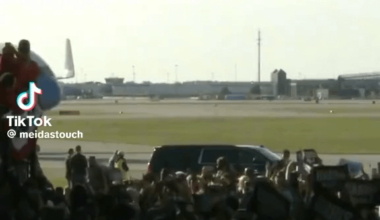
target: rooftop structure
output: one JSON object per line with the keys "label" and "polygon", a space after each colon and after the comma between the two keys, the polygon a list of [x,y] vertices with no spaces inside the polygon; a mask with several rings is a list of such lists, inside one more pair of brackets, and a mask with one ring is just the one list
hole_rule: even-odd
{"label": "rooftop structure", "polygon": [[124,80],[124,78],[116,77],[107,77],[109,78],[105,78],[106,84],[117,85],[123,84]]}
{"label": "rooftop structure", "polygon": [[347,74],[339,75],[338,80],[365,80],[380,79],[380,72],[370,72],[372,73],[368,73],[352,74]]}

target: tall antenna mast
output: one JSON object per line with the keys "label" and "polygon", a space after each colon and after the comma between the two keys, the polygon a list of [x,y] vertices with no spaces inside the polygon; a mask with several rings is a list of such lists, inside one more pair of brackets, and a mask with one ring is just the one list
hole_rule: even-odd
{"label": "tall antenna mast", "polygon": [[133,82],[135,82],[135,70],[134,66],[132,66],[133,74]]}
{"label": "tall antenna mast", "polygon": [[237,64],[235,64],[235,83],[237,80]]}
{"label": "tall antenna mast", "polygon": [[258,44],[258,83],[260,83],[261,65],[261,53],[260,48],[261,50],[260,46],[261,48],[261,34],[259,29],[258,34],[258,40],[257,38]]}
{"label": "tall antenna mast", "polygon": [[178,81],[178,70],[177,72],[178,68],[178,66],[176,63],[175,68],[175,80],[176,84]]}

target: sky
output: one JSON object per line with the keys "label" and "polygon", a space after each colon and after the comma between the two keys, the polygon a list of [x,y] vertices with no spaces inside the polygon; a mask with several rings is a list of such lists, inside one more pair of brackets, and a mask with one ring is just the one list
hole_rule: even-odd
{"label": "sky", "polygon": [[[237,0],[66,0],[13,0],[1,4],[0,24],[3,29],[0,36],[2,42],[17,42],[21,39],[30,39],[33,49],[47,62],[57,75],[63,74],[65,38],[71,39],[76,72],[75,82],[92,81],[104,81],[105,76],[124,77],[126,81],[133,81],[133,65],[135,69],[135,81],[170,82],[178,81],[201,80],[238,81],[258,81],[258,54],[257,37],[259,28],[262,36],[261,51],[261,81],[269,81],[271,71],[282,68],[290,79],[314,78],[335,78],[341,74],[373,72],[380,70],[380,12],[380,1],[376,0]],[[174,66],[178,65],[177,74]]]}

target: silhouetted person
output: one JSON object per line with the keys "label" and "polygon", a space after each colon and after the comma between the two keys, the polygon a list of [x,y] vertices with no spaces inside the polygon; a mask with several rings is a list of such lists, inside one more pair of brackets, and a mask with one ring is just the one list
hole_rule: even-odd
{"label": "silhouetted person", "polygon": [[229,190],[234,190],[232,189],[236,188],[236,183],[237,177],[236,173],[232,170],[231,169],[229,161],[224,157],[219,157],[216,162],[216,168],[217,170],[216,177],[224,182]]}
{"label": "silhouetted person", "polygon": [[290,161],[290,151],[286,149],[283,152],[282,158],[279,162],[278,167],[278,169],[283,169]]}
{"label": "silhouetted person", "polygon": [[89,181],[88,181],[91,188],[95,194],[100,194],[98,193],[106,194],[108,190],[107,180],[105,175],[102,169],[101,168],[98,164],[95,157],[94,156],[90,156],[89,158],[89,162],[88,177]]}
{"label": "silhouetted person", "polygon": [[229,176],[232,178],[236,177],[235,176],[235,174],[231,169],[229,161],[224,157],[219,157],[216,162],[216,171],[217,169],[216,177],[220,178],[221,177],[225,174],[231,175]]}
{"label": "silhouetted person", "polygon": [[72,188],[71,187],[71,173],[70,160],[72,156],[74,153],[74,152],[73,148],[70,148],[68,152],[68,154],[67,158],[65,162],[66,168],[66,174],[65,176],[67,180],[68,187]]}
{"label": "silhouetted person", "polygon": [[87,181],[87,173],[86,171],[88,167],[88,165],[86,157],[82,154],[81,150],[81,146],[77,145],[75,149],[76,153],[72,156],[70,160],[71,180],[71,186],[72,188],[77,184],[85,185]]}
{"label": "silhouetted person", "polygon": [[118,156],[119,151],[117,150],[116,150],[113,155],[109,160],[109,163],[108,164],[110,168],[114,169],[115,165],[116,160],[117,162]]}

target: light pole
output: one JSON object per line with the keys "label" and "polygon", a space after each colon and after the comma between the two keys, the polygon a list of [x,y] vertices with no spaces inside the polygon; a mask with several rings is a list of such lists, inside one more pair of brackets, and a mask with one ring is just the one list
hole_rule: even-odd
{"label": "light pole", "polygon": [[261,68],[261,39],[262,41],[261,37],[261,33],[259,29],[258,34],[258,40],[257,38],[258,46],[258,82],[260,86],[260,82],[261,78],[260,80]]}
{"label": "light pole", "polygon": [[178,68],[178,66],[176,63],[175,67],[175,71],[176,83],[178,82],[178,70],[177,72]]}
{"label": "light pole", "polygon": [[237,64],[235,64],[235,82],[237,82]]}
{"label": "light pole", "polygon": [[135,82],[135,70],[134,66],[132,66],[133,76],[133,82]]}

